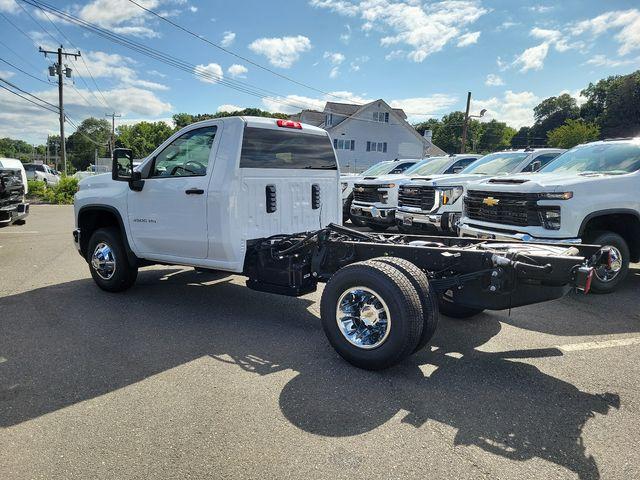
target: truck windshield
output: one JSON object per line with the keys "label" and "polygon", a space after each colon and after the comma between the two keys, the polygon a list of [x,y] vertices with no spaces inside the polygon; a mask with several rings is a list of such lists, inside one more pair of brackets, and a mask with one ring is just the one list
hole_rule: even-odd
{"label": "truck windshield", "polygon": [[379,175],[389,172],[393,167],[393,162],[382,162],[372,166],[368,169],[364,171],[361,175],[366,176],[372,176]]}
{"label": "truck windshield", "polygon": [[240,168],[302,169],[337,170],[337,164],[331,142],[327,135],[306,134],[299,131],[278,130],[263,128],[245,127],[240,162]]}
{"label": "truck windshield", "polygon": [[448,157],[435,157],[420,162],[409,169],[404,173],[407,175],[425,175],[442,173],[448,165],[451,159]]}
{"label": "truck windshield", "polygon": [[623,174],[640,170],[640,142],[626,142],[622,143],[602,143],[577,147],[559,156],[547,166],[540,172],[553,172],[594,173]]}
{"label": "truck windshield", "polygon": [[476,174],[493,175],[506,173],[510,173],[530,154],[526,152],[501,152],[487,155],[478,160],[460,172],[460,174]]}

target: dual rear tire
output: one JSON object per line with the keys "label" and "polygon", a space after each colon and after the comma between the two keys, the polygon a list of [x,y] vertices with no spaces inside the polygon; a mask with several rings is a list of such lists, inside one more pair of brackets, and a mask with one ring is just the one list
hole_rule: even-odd
{"label": "dual rear tire", "polygon": [[381,370],[395,365],[426,345],[436,330],[438,314],[436,297],[429,285],[426,275],[412,263],[402,259],[390,257],[382,257],[349,265],[336,272],[326,285],[321,299],[321,315],[323,328],[331,345],[345,360],[358,367],[369,370]]}

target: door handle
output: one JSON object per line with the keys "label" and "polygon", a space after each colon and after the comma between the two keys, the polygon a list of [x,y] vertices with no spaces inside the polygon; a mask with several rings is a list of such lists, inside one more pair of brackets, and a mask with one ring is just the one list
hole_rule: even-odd
{"label": "door handle", "polygon": [[196,194],[199,195],[204,194],[204,190],[203,189],[191,188],[193,189],[188,189],[184,192],[188,195]]}

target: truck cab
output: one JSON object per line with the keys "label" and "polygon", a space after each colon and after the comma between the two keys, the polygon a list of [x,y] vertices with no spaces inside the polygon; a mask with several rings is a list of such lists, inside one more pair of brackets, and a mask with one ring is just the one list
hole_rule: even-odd
{"label": "truck cab", "polygon": [[630,261],[640,260],[640,144],[640,138],[594,142],[576,147],[560,156],[535,175],[520,175],[492,178],[470,186],[464,198],[464,214],[460,224],[461,235],[469,237],[516,240],[549,243],[590,243],[608,247],[612,253],[612,261],[608,268],[597,269],[592,289],[602,293],[612,291],[627,275]]}
{"label": "truck cab", "polygon": [[433,230],[456,234],[458,224],[462,211],[462,196],[467,185],[492,176],[510,174],[520,172],[535,172],[550,162],[566,150],[559,149],[541,148],[538,149],[528,148],[494,153],[481,157],[455,175],[432,176],[405,182],[399,189],[399,202],[395,218],[400,230],[409,233],[421,233],[427,230]]}
{"label": "truck cab", "polygon": [[[243,272],[247,243],[253,239],[320,228],[341,221],[339,173],[334,151],[326,131],[316,127],[289,121],[251,117],[230,117],[196,123],[184,128],[169,138],[132,171],[127,171],[126,158],[118,171],[82,179],[75,199],[76,229],[74,236],[79,252],[96,266],[92,271],[94,277],[109,283],[114,273],[109,265],[110,249],[123,247],[131,264],[160,262],[236,272]],[[120,239],[93,238],[96,232],[105,227]]]}
{"label": "truck cab", "polygon": [[395,215],[398,204],[398,193],[399,187],[413,178],[419,177],[457,174],[480,157],[478,155],[468,154],[446,156],[426,158],[420,161],[399,175],[385,175],[370,179],[366,178],[354,185],[354,200],[352,204],[350,213],[352,218],[359,220],[372,229],[379,231],[383,231],[390,227],[395,225]]}

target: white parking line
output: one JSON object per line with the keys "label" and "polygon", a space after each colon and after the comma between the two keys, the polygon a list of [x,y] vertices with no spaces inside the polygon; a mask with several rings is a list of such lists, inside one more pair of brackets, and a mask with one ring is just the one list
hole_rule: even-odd
{"label": "white parking line", "polygon": [[40,232],[36,231],[2,231],[0,234],[37,234]]}
{"label": "white parking line", "polygon": [[640,337],[633,337],[630,338],[607,340],[564,345],[558,346],[559,349],[566,352],[589,350],[625,346],[636,345],[640,344]]}

